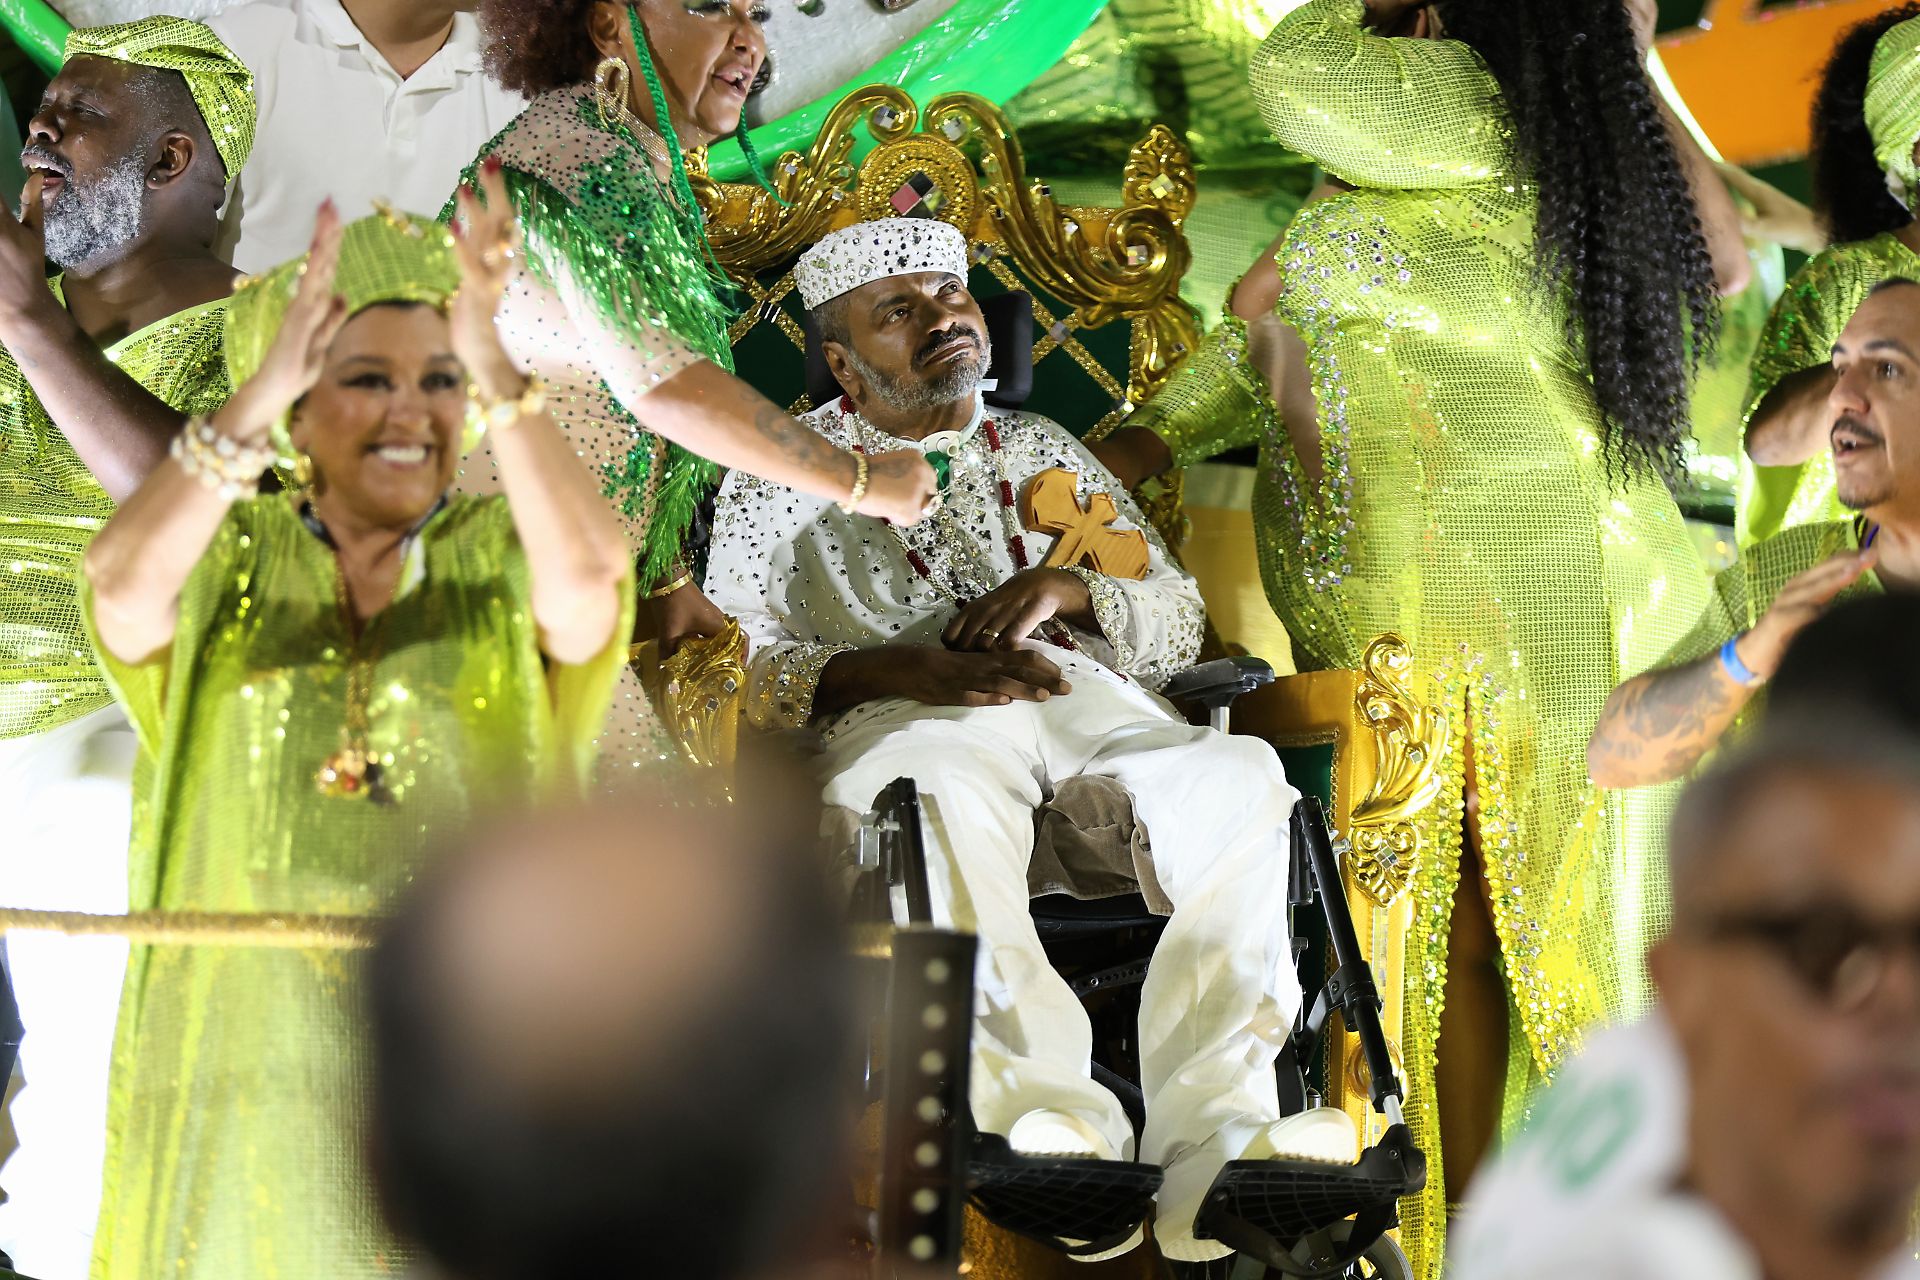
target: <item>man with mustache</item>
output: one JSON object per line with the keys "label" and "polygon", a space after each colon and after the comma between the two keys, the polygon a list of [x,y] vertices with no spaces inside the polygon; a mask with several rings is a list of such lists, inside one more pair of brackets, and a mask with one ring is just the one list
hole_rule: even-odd
{"label": "man with mustache", "polygon": [[[211,412],[228,398],[221,328],[236,274],[211,250],[227,182],[245,161],[254,132],[253,78],[206,26],[173,17],[72,32],[64,65],[29,122],[22,162],[30,174],[19,219],[0,210],[0,816],[0,906],[113,912],[125,909],[133,733],[109,693],[81,623],[76,591],[79,558],[93,534],[166,454],[190,414]],[[12,1111],[22,1146],[0,1174],[9,1198],[0,1208],[0,1243],[25,1273],[55,1280],[85,1273],[100,1185],[107,1065],[125,944],[15,935],[7,945],[23,1022],[22,1091]],[[49,282],[46,258],[62,272]]]}
{"label": "man with mustache", "polygon": [[1795,527],[1745,550],[1737,564],[1717,576],[1713,606],[1667,663],[1619,686],[1609,698],[1588,749],[1588,767],[1594,782],[1607,787],[1636,787],[1670,780],[1688,773],[1725,735],[1759,710],[1761,694],[1793,638],[1835,600],[1852,591],[1920,589],[1920,283],[1894,278],[1878,285],[1856,311],[1832,349],[1834,384],[1827,403],[1839,501],[1860,515],[1853,520]]}
{"label": "man with mustache", "polygon": [[[1357,1136],[1343,1114],[1322,1109],[1283,1119],[1276,1095],[1274,1030],[1289,1025],[1300,1001],[1287,930],[1288,818],[1297,794],[1266,744],[1190,725],[1152,692],[1196,658],[1203,621],[1201,600],[1116,480],[1063,428],[1035,414],[988,409],[979,392],[989,361],[982,314],[967,290],[968,244],[959,230],[938,221],[898,217],[833,233],[800,259],[795,276],[844,395],[807,419],[833,443],[871,453],[917,447],[942,479],[943,504],[934,518],[910,529],[853,514],[735,470],[720,493],[705,591],[749,636],[748,719],[758,727],[822,727],[827,803],[862,813],[894,778],[913,777],[922,794],[936,920],[982,938],[971,1097],[976,1124],[1023,1152],[1131,1159],[1135,1135],[1115,1095],[1090,1078],[1088,1016],[1043,952],[1027,907],[1037,812],[1083,778],[1110,779],[1132,800],[1105,821],[1134,836],[1136,879],[1172,915],[1143,989],[1139,1036],[1147,1120],[1138,1155],[1165,1168],[1155,1235],[1165,1256],[1194,1262],[1223,1257],[1228,1249],[1194,1234],[1195,1211],[1225,1162],[1285,1153],[1351,1163]],[[1134,565],[1045,564],[1056,545],[1020,512],[1036,478],[1057,469],[1073,474],[1065,492],[1084,506],[1109,498],[1140,552]]]}
{"label": "man with mustache", "polygon": [[[1582,1280],[1917,1280],[1911,1211],[1920,1188],[1920,745],[1911,726],[1854,703],[1787,709],[1784,701],[1756,740],[1732,753],[1684,794],[1671,829],[1672,926],[1648,957],[1659,1001],[1649,1019],[1598,1034],[1541,1098],[1526,1130],[1477,1182],[1450,1245],[1449,1274],[1457,1280],[1512,1280],[1547,1275]],[[1881,665],[1910,663],[1911,651],[1886,651]]]}

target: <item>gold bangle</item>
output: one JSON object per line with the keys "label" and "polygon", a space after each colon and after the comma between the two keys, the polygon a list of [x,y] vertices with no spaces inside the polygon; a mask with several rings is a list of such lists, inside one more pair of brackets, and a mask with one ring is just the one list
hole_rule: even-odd
{"label": "gold bangle", "polygon": [[481,396],[476,385],[472,388],[471,397],[486,428],[493,432],[503,432],[513,427],[525,418],[538,415],[546,409],[548,395],[547,382],[537,371],[529,374],[522,390],[516,396],[487,399]]}
{"label": "gold bangle", "polygon": [[852,455],[856,463],[856,474],[851,491],[847,499],[836,504],[846,513],[855,514],[859,505],[868,492],[870,477],[869,462],[864,453],[857,452]]}
{"label": "gold bangle", "polygon": [[656,587],[649,591],[644,598],[651,600],[661,598],[672,594],[693,583],[694,575],[688,570],[682,572],[669,582],[662,586]]}

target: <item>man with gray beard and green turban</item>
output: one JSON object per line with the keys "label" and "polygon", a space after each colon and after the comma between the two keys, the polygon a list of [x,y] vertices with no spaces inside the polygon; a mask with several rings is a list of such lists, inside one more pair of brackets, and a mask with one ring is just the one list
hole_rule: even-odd
{"label": "man with gray beard and green turban", "polygon": [[[210,412],[229,396],[221,343],[224,312],[236,275],[212,250],[226,187],[252,147],[256,115],[251,74],[205,26],[174,17],[72,32],[65,63],[29,121],[22,163],[30,175],[19,219],[0,210],[0,816],[0,907],[124,911],[134,735],[112,699],[83,630],[75,585],[80,558],[94,533],[160,461],[189,414]],[[24,1274],[55,1280],[85,1274],[101,1181],[108,1058],[126,947],[107,940],[74,941],[17,935],[6,943],[24,1024],[21,1069],[26,1085],[12,1109],[21,1148],[1,1171],[0,1244]],[[63,274],[46,279],[48,258]]]}

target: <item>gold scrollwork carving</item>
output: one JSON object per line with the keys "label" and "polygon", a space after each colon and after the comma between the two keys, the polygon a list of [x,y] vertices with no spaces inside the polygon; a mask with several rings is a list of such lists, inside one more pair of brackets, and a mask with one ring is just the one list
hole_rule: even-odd
{"label": "gold scrollwork carving", "polygon": [[651,701],[670,736],[691,763],[730,772],[736,759],[741,706],[745,688],[746,640],[736,620],[730,619],[718,636],[689,638],[670,656],[661,660],[653,641],[642,647],[634,662]]}
{"label": "gold scrollwork carving", "polygon": [[853,91],[831,110],[807,152],[787,151],[774,162],[769,176],[781,198],[777,199],[754,184],[717,182],[707,175],[704,164],[690,167],[690,182],[706,220],[708,238],[718,261],[734,279],[746,285],[758,272],[793,258],[847,220],[858,171],[851,162],[856,128],[864,124],[883,147],[913,136],[920,110],[904,89],[877,83]]}
{"label": "gold scrollwork carving", "polygon": [[1388,907],[1404,893],[1419,865],[1422,839],[1414,819],[1436,796],[1442,781],[1438,766],[1449,739],[1446,714],[1423,704],[1410,686],[1414,660],[1408,644],[1391,632],[1377,637],[1364,651],[1355,699],[1360,718],[1372,733],[1375,767],[1373,786],[1352,812],[1348,871],[1356,888],[1377,906]]}

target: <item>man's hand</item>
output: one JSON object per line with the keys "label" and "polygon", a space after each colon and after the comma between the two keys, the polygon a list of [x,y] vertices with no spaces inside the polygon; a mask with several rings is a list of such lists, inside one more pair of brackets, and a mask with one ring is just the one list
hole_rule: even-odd
{"label": "man's hand", "polygon": [[855,510],[860,514],[881,518],[900,525],[912,525],[927,517],[936,509],[937,480],[934,472],[921,453],[911,450],[900,450],[869,457],[869,482],[866,494]]}
{"label": "man's hand", "polygon": [[1877,564],[1877,548],[1841,553],[1790,579],[1753,629],[1736,646],[1739,657],[1751,672],[1764,679],[1772,677],[1792,640],[1827,609],[1835,598]]}
{"label": "man's hand", "polygon": [[662,597],[652,598],[645,602],[652,616],[653,632],[657,639],[661,658],[672,656],[686,641],[697,638],[712,638],[726,628],[727,615],[707,597],[698,585],[691,583]]}
{"label": "man's hand", "polygon": [[43,171],[35,170],[25,183],[19,218],[0,212],[0,322],[13,322],[33,315],[38,309],[57,306],[47,284],[42,202]]}
{"label": "man's hand", "polygon": [[974,652],[1014,650],[1046,621],[1057,617],[1087,626],[1092,620],[1092,602],[1087,583],[1076,574],[1057,568],[1038,568],[1022,571],[995,589],[964,606],[949,623],[941,638],[949,649]]}
{"label": "man's hand", "polygon": [[1005,705],[1015,701],[1037,702],[1072,691],[1057,665],[1031,649],[1004,653],[957,652],[925,645],[907,649],[882,651],[893,655],[898,665],[900,695],[925,705],[975,707]]}

